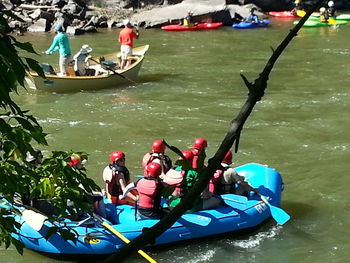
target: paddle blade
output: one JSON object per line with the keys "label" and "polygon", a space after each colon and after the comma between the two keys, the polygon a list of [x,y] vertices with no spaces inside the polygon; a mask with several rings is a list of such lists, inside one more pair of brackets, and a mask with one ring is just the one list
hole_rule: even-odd
{"label": "paddle blade", "polygon": [[278,207],[274,206],[269,203],[268,202],[268,206],[270,207],[271,214],[274,219],[279,225],[283,225],[284,224],[288,221],[290,220],[290,215],[287,213],[282,209]]}
{"label": "paddle blade", "polygon": [[300,17],[304,17],[306,13],[304,10],[297,10],[297,15]]}

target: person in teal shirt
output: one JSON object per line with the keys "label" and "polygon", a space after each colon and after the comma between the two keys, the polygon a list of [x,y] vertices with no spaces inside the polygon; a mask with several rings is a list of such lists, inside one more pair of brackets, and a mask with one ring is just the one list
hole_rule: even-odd
{"label": "person in teal shirt", "polygon": [[60,73],[63,77],[68,75],[68,63],[72,61],[70,45],[68,37],[63,31],[63,29],[62,25],[55,25],[55,30],[57,34],[54,38],[52,43],[48,50],[44,53],[48,54],[52,54],[54,52],[59,51],[59,61]]}

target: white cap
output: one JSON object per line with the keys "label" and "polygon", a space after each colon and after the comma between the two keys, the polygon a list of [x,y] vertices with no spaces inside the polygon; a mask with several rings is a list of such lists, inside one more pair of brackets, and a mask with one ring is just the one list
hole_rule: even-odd
{"label": "white cap", "polygon": [[129,25],[127,24],[131,24],[131,23],[129,19],[127,19],[123,20],[124,27],[125,26]]}
{"label": "white cap", "polygon": [[93,48],[89,47],[90,46],[86,44],[82,46],[80,50],[80,52],[84,54],[89,53],[93,50],[91,49]]}

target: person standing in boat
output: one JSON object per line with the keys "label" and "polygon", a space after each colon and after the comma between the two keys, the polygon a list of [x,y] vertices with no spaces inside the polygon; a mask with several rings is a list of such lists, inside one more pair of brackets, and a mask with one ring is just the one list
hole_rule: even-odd
{"label": "person standing in boat", "polygon": [[120,69],[125,69],[129,67],[131,62],[128,58],[132,55],[132,50],[134,43],[134,39],[139,37],[139,33],[138,29],[134,29],[130,21],[130,20],[127,19],[123,21],[123,23],[125,27],[120,31],[119,35],[118,40],[121,46],[120,51],[121,49],[121,60]]}
{"label": "person standing in boat", "polygon": [[161,205],[161,198],[163,189],[166,185],[161,181],[159,177],[162,171],[162,167],[159,163],[151,162],[145,166],[144,171],[144,177],[136,182],[131,183],[124,189],[123,193],[120,197],[122,200],[131,190],[136,189],[139,194],[139,197],[137,203],[137,212],[138,216],[142,219],[159,219],[164,215]]}
{"label": "person standing in boat", "polygon": [[110,158],[111,164],[105,167],[103,173],[103,179],[106,184],[106,194],[108,199],[114,204],[126,204],[133,205],[138,198],[132,193],[128,193],[129,200],[119,200],[119,195],[123,194],[124,189],[130,182],[130,175],[129,171],[125,166],[125,156],[124,152],[120,151],[115,151],[110,154]]}
{"label": "person standing in boat", "polygon": [[204,160],[206,156],[205,151],[208,145],[207,142],[207,140],[203,138],[197,138],[194,140],[193,147],[193,151],[192,149],[193,156],[192,167],[193,169],[198,171],[202,169],[204,166]]}
{"label": "person standing in boat", "polygon": [[172,167],[172,162],[169,156],[165,155],[166,146],[162,140],[157,140],[152,143],[152,152],[150,153],[146,153],[142,161],[142,166],[144,169],[148,163],[154,162],[160,164],[160,165],[162,169],[160,177],[162,178]]}
{"label": "person standing in boat", "polygon": [[95,70],[93,69],[88,68],[89,66],[89,59],[91,58],[90,53],[92,50],[92,48],[87,45],[83,45],[77,54],[75,54],[73,58],[74,62],[74,70],[77,76],[94,76],[95,74]]}
{"label": "person standing in boat", "polygon": [[64,33],[62,25],[56,25],[55,27],[55,31],[57,34],[54,38],[52,43],[48,50],[45,51],[46,54],[51,54],[54,52],[59,51],[59,59],[60,75],[65,76],[69,75],[68,74],[68,65],[71,61],[72,60],[71,51],[69,40],[67,35]]}

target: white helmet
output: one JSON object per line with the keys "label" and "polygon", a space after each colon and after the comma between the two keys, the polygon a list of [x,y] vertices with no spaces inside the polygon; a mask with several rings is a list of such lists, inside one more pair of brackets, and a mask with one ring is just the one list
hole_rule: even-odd
{"label": "white helmet", "polygon": [[324,7],[322,7],[318,10],[321,12],[325,12],[326,10],[326,8]]}
{"label": "white helmet", "polygon": [[329,1],[328,4],[329,7],[333,7],[334,6],[334,2],[333,1]]}

